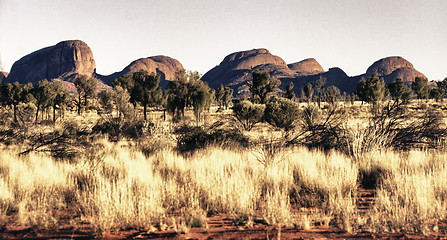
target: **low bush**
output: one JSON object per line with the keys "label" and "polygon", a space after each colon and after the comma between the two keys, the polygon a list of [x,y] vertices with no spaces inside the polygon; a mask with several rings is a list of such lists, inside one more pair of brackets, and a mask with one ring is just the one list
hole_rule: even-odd
{"label": "low bush", "polygon": [[234,115],[240,124],[243,129],[248,131],[252,129],[257,123],[261,122],[264,114],[265,105],[251,103],[250,101],[245,100],[238,103],[233,107],[233,111]]}
{"label": "low bush", "polygon": [[296,127],[297,124],[300,117],[299,104],[291,100],[284,98],[272,98],[266,105],[264,117],[267,122],[276,128],[283,129],[287,132],[292,129]]}
{"label": "low bush", "polygon": [[208,128],[200,126],[193,126],[184,125],[173,131],[177,136],[177,149],[181,152],[187,152],[192,151],[212,145],[218,145],[224,148],[229,147],[247,147],[249,142],[247,137],[244,136],[240,130],[236,128],[224,129],[217,129],[213,127]]}

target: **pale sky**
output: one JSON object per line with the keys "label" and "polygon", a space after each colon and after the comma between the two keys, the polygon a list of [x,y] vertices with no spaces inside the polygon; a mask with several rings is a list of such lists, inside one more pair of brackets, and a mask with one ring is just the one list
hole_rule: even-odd
{"label": "pale sky", "polygon": [[202,75],[218,64],[230,53],[257,48],[268,48],[272,54],[281,56],[288,64],[313,57],[327,70],[331,67],[339,67],[351,76],[362,74],[375,61],[388,56],[401,56],[408,60],[431,80],[438,80],[447,77],[447,0],[277,0],[273,1],[255,0],[225,0],[220,1],[208,0],[130,0],[126,1],[110,0],[0,0],[0,62],[8,73],[13,63],[29,53],[65,40],[79,39],[87,43],[93,51],[98,73],[109,74],[121,70],[135,59],[157,55],[165,55],[179,60],[187,70],[198,70]]}

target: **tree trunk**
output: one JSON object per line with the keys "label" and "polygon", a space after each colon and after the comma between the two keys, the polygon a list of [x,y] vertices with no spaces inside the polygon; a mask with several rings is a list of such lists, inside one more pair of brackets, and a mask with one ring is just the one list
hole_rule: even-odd
{"label": "tree trunk", "polygon": [[53,122],[56,122],[56,104],[54,104],[53,107]]}
{"label": "tree trunk", "polygon": [[14,122],[18,122],[17,117],[17,105],[15,104],[14,103],[13,108]]}
{"label": "tree trunk", "polygon": [[147,121],[147,104],[143,104],[144,116],[144,120]]}
{"label": "tree trunk", "polygon": [[36,124],[38,121],[38,114],[40,109],[40,105],[38,104],[37,103],[36,115],[35,120]]}
{"label": "tree trunk", "polygon": [[82,102],[81,98],[82,100],[80,93],[79,95],[78,102],[77,106],[78,104],[78,115],[82,114],[81,113],[81,100]]}

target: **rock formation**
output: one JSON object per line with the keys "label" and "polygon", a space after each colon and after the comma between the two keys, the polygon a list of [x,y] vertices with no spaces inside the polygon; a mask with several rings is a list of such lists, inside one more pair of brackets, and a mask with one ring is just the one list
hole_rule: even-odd
{"label": "rock formation", "polygon": [[248,93],[248,88],[244,82],[251,80],[251,72],[255,70],[264,71],[268,71],[270,75],[279,79],[282,83],[280,87],[282,89],[292,81],[295,86],[295,91],[298,96],[301,89],[304,85],[317,79],[322,75],[328,78],[328,84],[336,84],[339,82],[345,81],[348,77],[341,69],[337,70],[335,68],[325,73],[321,66],[316,60],[311,58],[295,63],[287,65],[283,59],[270,53],[267,49],[255,49],[253,50],[238,52],[228,55],[219,65],[212,69],[203,76],[202,80],[209,82],[209,87],[217,88],[221,84],[233,88],[235,95],[239,95]]}
{"label": "rock formation", "polygon": [[13,82],[26,83],[30,82],[34,84],[43,79],[47,79],[49,80],[57,78],[62,80],[71,82],[79,75],[93,76],[96,66],[92,51],[87,44],[79,40],[70,40],[61,42],[53,46],[39,50],[25,56],[13,64],[11,71],[5,82],[11,83]]}
{"label": "rock formation", "polygon": [[202,80],[209,82],[210,87],[217,88],[221,84],[233,88],[236,96],[248,93],[248,88],[245,83],[251,79],[251,72],[254,70],[267,71],[282,82],[280,88],[284,90],[286,85],[293,81],[296,95],[299,96],[301,90],[307,83],[311,83],[321,77],[327,78],[325,87],[333,85],[336,86],[343,92],[350,93],[355,90],[357,84],[361,77],[368,77],[375,73],[384,78],[386,83],[389,83],[400,77],[405,83],[410,84],[417,77],[425,77],[424,75],[413,68],[413,65],[402,57],[390,57],[382,59],[376,62],[369,67],[364,75],[349,77],[342,69],[334,67],[325,72],[322,67],[315,59],[311,58],[295,63],[286,65],[283,59],[270,53],[267,49],[256,49],[251,50],[233,53],[229,55],[217,66],[212,69],[203,76]]}
{"label": "rock formation", "polygon": [[3,81],[7,78],[8,74],[8,72],[6,72],[0,71],[0,83],[1,85]]}
{"label": "rock formation", "polygon": [[386,83],[393,82],[397,78],[401,78],[405,83],[410,84],[417,77],[421,77],[426,78],[425,75],[416,70],[410,62],[403,58],[398,56],[392,56],[394,57],[389,57],[381,59],[375,62],[368,68],[364,77],[368,77],[376,73],[379,77],[383,77]]}
{"label": "rock formation", "polygon": [[184,69],[182,65],[178,60],[165,56],[155,56],[146,58],[139,59],[134,61],[122,70],[122,71],[114,73],[110,75],[106,76],[97,75],[97,77],[110,86],[113,82],[113,80],[118,78],[124,75],[128,75],[138,71],[142,69],[150,73],[159,73],[161,76],[160,82],[160,86],[165,87],[167,86],[168,82],[174,80],[176,71]]}
{"label": "rock formation", "polygon": [[255,70],[266,71],[270,72],[270,74],[278,78],[293,78],[296,74],[296,72],[288,67],[283,59],[270,53],[267,49],[253,49],[253,50],[237,52],[226,56],[220,64],[209,71],[202,77],[202,80],[207,81],[210,87],[215,88],[219,87],[221,83],[234,89],[236,95],[243,94],[248,91],[247,87],[245,86],[245,82],[251,79],[251,72]]}
{"label": "rock formation", "polygon": [[299,74],[304,75],[313,75],[321,73],[325,72],[324,71],[320,64],[313,58],[309,58],[299,62],[291,64],[288,65],[289,68],[298,72]]}

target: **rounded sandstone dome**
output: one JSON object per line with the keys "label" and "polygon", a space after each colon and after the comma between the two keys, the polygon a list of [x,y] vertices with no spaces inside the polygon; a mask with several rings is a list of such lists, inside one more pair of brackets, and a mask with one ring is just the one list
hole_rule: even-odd
{"label": "rounded sandstone dome", "polygon": [[313,58],[309,58],[299,62],[290,64],[288,66],[289,68],[298,72],[304,75],[311,75],[320,73],[324,72],[324,71],[321,65]]}

